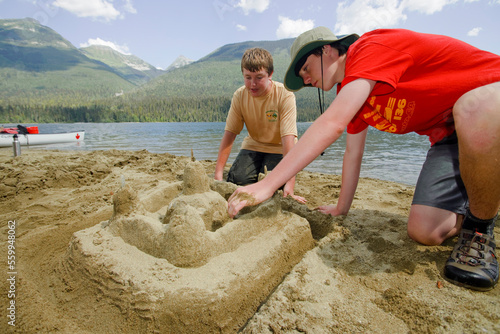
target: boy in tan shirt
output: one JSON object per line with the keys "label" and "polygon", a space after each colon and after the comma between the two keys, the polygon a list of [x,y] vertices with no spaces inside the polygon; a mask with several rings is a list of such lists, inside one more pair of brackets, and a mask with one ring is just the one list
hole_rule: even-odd
{"label": "boy in tan shirt", "polygon": [[[294,94],[286,90],[283,84],[272,80],[272,76],[274,68],[271,54],[266,50],[259,48],[253,48],[245,51],[241,63],[241,68],[244,80],[244,86],[240,87],[234,94],[226,121],[225,131],[220,145],[215,172],[215,180],[222,180],[224,167],[230,154],[235,139],[245,124],[249,134],[244,140],[238,155],[229,171],[227,181],[240,185],[245,185],[257,182],[259,173],[263,173],[265,168],[269,171],[274,168],[295,144],[297,140],[296,111],[295,98]],[[306,200],[293,194],[295,177],[292,177],[283,188],[284,196],[290,195],[301,202]]]}

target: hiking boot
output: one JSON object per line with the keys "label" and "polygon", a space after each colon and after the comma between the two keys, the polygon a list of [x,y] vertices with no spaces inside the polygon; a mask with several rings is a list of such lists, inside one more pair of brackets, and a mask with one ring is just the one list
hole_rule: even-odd
{"label": "hiking boot", "polygon": [[495,253],[495,247],[494,236],[486,233],[482,233],[462,228],[460,235],[451,255],[447,261],[444,270],[445,277],[452,283],[472,289],[482,291],[486,291],[492,289],[498,281],[499,277],[499,268],[497,259]]}

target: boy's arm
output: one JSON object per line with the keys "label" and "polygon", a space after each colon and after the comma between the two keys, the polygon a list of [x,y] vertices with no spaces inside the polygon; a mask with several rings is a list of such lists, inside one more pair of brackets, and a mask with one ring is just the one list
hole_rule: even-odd
{"label": "boy's arm", "polygon": [[[292,177],[292,178],[287,181],[283,189],[283,197],[287,197],[289,195],[296,200],[302,203],[306,202],[305,198],[298,196],[294,195],[295,176]],[[295,144],[295,136],[293,135],[287,135],[281,138],[282,141],[283,155],[283,156],[287,156],[285,155],[292,149]]]}
{"label": "boy's arm", "polygon": [[291,151],[287,155],[273,170],[270,175],[261,181],[251,185],[237,189],[228,200],[228,212],[233,218],[244,206],[258,204],[271,197],[274,192],[289,179],[296,174],[310,163],[323,151],[340,137],[351,120],[366,101],[375,84],[375,81],[364,79],[358,79],[344,86],[327,110],[311,125]]}
{"label": "boy's arm", "polygon": [[216,163],[215,174],[214,178],[217,180],[222,181],[224,168],[231,152],[232,146],[237,135],[235,133],[225,130],[223,137],[220,144],[217,161]]}
{"label": "boy's arm", "polygon": [[320,212],[334,216],[341,215],[346,215],[350,209],[355,193],[359,179],[367,132],[368,132],[368,128],[357,134],[347,134],[346,141],[346,147],[343,160],[341,189],[337,205],[325,205],[317,208]]}

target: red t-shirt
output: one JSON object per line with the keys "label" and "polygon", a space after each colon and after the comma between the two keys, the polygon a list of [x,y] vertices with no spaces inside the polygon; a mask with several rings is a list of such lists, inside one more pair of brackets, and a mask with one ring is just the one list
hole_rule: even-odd
{"label": "red t-shirt", "polygon": [[398,29],[381,29],[364,34],[348,50],[346,64],[345,77],[338,89],[359,78],[371,79],[377,82],[369,98],[347,127],[348,133],[359,133],[369,125],[383,131],[399,134],[413,132],[423,135],[428,135],[432,145],[452,133],[454,129],[452,109],[456,101],[465,93],[475,88],[491,83],[500,81],[500,56],[476,48],[461,41],[445,36],[419,33]]}

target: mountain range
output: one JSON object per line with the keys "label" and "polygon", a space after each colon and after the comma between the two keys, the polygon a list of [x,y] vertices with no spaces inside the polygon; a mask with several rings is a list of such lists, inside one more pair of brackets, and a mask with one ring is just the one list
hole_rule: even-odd
{"label": "mountain range", "polygon": [[[137,57],[120,53],[107,46],[93,46],[77,48],[55,31],[32,19],[28,18],[0,20],[0,89],[0,108],[12,108],[18,105],[68,106],[110,103],[120,96],[123,103],[154,99],[205,98],[213,101],[223,98],[225,106],[235,90],[243,84],[240,66],[241,57],[245,50],[252,47],[261,47],[267,49],[273,55],[275,70],[273,79],[282,81],[290,58],[289,52],[293,39],[285,39],[273,41],[250,41],[224,45],[197,61],[193,61],[181,56],[165,70],[158,69]],[[310,90],[303,90],[296,93],[298,106],[317,100],[317,93]]]}
{"label": "mountain range", "polygon": [[139,58],[133,55],[126,55],[112,49],[111,47],[99,45],[91,45],[91,46],[78,49],[89,58],[102,63],[108,66],[117,74],[126,80],[134,84],[139,86],[147,82],[152,79],[165,73],[165,71],[158,69]]}

